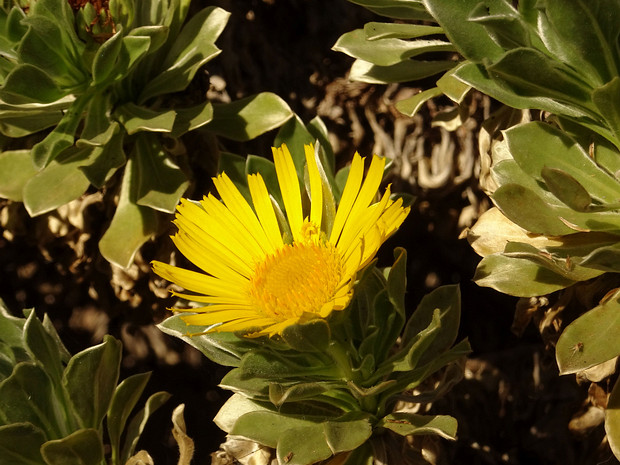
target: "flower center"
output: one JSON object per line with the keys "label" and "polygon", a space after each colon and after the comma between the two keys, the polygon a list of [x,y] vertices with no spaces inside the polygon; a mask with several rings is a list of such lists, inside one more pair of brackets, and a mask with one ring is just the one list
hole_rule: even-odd
{"label": "flower center", "polygon": [[254,305],[265,316],[281,321],[291,318],[300,317],[305,313],[318,313],[324,305],[332,299],[342,276],[344,268],[339,254],[330,242],[310,241],[286,245],[257,265],[250,283],[250,295]]}

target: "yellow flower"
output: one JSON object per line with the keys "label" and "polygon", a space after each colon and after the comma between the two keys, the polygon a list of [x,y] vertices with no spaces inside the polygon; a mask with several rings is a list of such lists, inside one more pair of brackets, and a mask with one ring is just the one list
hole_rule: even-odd
{"label": "yellow flower", "polygon": [[225,173],[213,179],[221,200],[210,194],[199,203],[183,199],[178,207],[175,220],[178,230],[173,239],[177,249],[205,273],[183,269],[160,262],[152,262],[155,273],[193,293],[173,293],[180,297],[207,304],[203,307],[172,310],[192,313],[182,317],[187,324],[209,326],[206,331],[239,331],[251,336],[281,334],[286,327],[318,318],[326,318],[332,311],[345,309],[351,300],[357,272],[372,260],[380,246],[401,224],[409,212],[400,199],[391,201],[389,186],[378,203],[372,203],[381,182],[385,159],[374,156],[364,179],[364,159],[355,153],[340,203],[334,215],[329,210],[331,191],[325,187],[312,145],[305,148],[309,186],[310,212],[304,213],[300,183],[289,151],[285,145],[272,151],[286,216],[272,200],[261,176],[257,174],[247,176],[252,202],[251,206]]}

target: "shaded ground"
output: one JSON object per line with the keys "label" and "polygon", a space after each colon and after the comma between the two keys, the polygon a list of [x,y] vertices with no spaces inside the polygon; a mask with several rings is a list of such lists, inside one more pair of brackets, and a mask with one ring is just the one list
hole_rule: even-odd
{"label": "shaded ground", "polygon": [[[471,281],[478,258],[465,241],[457,237],[488,205],[475,177],[478,167],[475,134],[477,123],[492,105],[483,98],[472,98],[471,106],[474,116],[466,127],[453,134],[430,126],[430,117],[441,108],[442,101],[412,119],[401,116],[391,106],[392,101],[414,91],[414,86],[377,86],[347,82],[346,73],[353,60],[329,49],[340,35],[376,18],[361,8],[343,1],[278,0],[220,1],[216,3],[233,14],[219,45],[225,51],[196,80],[193,91],[205,92],[210,81],[213,95],[235,99],[265,90],[281,95],[305,122],[318,114],[325,120],[340,164],[347,163],[355,149],[365,155],[376,153],[394,158],[395,173],[391,180],[395,190],[416,194],[416,206],[399,233],[385,245],[381,261],[388,266],[394,246],[406,247],[409,252],[409,306],[412,310],[424,294],[442,284],[461,283],[463,310],[461,335],[470,339],[474,351],[466,367],[466,379],[432,408],[438,413],[452,414],[459,419],[459,439],[456,443],[439,442],[444,462],[454,464],[618,464],[603,444],[603,426],[568,429],[569,421],[584,408],[590,383],[577,384],[573,376],[558,377],[552,349],[546,349],[537,330],[531,325],[519,339],[510,331],[517,300],[476,286]],[[97,255],[97,243],[111,217],[110,196],[102,197],[94,191],[69,208],[31,220],[21,206],[0,201],[0,219],[4,229],[0,244],[0,297],[15,311],[29,306],[49,314],[72,353],[100,341],[106,332],[124,341],[123,376],[147,370],[154,371],[148,394],[163,389],[175,395],[168,405],[154,416],[139,446],[148,449],[158,465],[176,463],[177,453],[169,431],[171,409],[184,402],[189,435],[197,441],[196,464],[205,464],[224,436],[210,421],[228,395],[216,386],[226,371],[182,343],[164,336],[152,325],[167,316],[163,283],[154,279],[147,264],[155,258],[167,261],[173,248],[166,234],[144,246],[135,266],[126,272],[114,269]],[[192,190],[198,195],[206,189],[216,162],[209,158],[208,141],[199,132],[184,140],[197,174]],[[231,152],[268,155],[273,133],[247,144],[220,141]],[[173,228],[165,221],[161,233]]]}

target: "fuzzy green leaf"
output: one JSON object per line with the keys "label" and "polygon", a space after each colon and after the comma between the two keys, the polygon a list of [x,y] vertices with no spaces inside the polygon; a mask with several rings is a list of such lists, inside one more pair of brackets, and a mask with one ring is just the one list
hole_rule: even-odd
{"label": "fuzzy green leaf", "polygon": [[620,330],[620,296],[617,292],[610,299],[587,312],[568,325],[559,338],[556,348],[556,357],[561,374],[574,373],[604,362],[620,355],[620,341],[616,336]]}
{"label": "fuzzy green leaf", "polygon": [[42,430],[45,434],[47,439],[53,439],[62,437],[67,433],[65,419],[58,418],[59,411],[52,381],[41,366],[31,362],[23,362],[16,365],[11,376],[0,383],[0,417],[5,424],[27,422]]}
{"label": "fuzzy green leaf", "polygon": [[616,457],[620,457],[620,380],[616,380],[616,382],[609,397],[606,410],[605,411],[605,429],[610,447]]}
{"label": "fuzzy green leaf", "polygon": [[55,209],[66,204],[82,195],[90,184],[89,180],[79,168],[83,165],[88,155],[88,149],[82,149],[70,148],[31,178],[26,183],[23,190],[23,203],[31,216],[39,215]]}
{"label": "fuzzy green leaf", "polygon": [[41,445],[47,440],[44,432],[30,423],[18,422],[8,425],[0,426],[0,465],[36,465],[44,463],[40,451]]}
{"label": "fuzzy green leaf", "polygon": [[214,111],[213,120],[208,123],[205,128],[218,135],[237,141],[246,141],[254,138],[266,132],[281,126],[292,117],[293,113],[285,101],[273,93],[264,92],[259,94],[234,101],[228,104],[217,104],[213,106]]}
{"label": "fuzzy green leaf", "polygon": [[104,83],[113,72],[118,65],[118,57],[122,47],[123,32],[120,26],[119,30],[111,37],[102,44],[97,51],[93,60],[92,67],[92,85],[96,86]]}
{"label": "fuzzy green leaf", "polygon": [[402,412],[395,412],[379,420],[377,427],[382,427],[393,431],[400,435],[405,436],[419,434],[436,434],[444,438],[455,440],[457,429],[457,420],[451,416],[441,415],[424,415]]}
{"label": "fuzzy green leaf", "polygon": [[207,101],[206,102],[190,107],[176,109],[176,116],[170,136],[176,139],[187,132],[188,132],[203,126],[213,119],[213,108],[211,103]]}
{"label": "fuzzy green leaf", "polygon": [[521,297],[528,297],[545,295],[570,286],[576,282],[564,277],[526,258],[515,258],[500,254],[493,254],[483,258],[477,268],[473,279],[479,286],[490,287],[506,294]]}
{"label": "fuzzy green leaf", "polygon": [[62,353],[57,341],[46,330],[34,311],[32,312],[27,320],[23,330],[24,340],[28,349],[32,356],[33,360],[40,362],[55,385],[60,385],[62,377],[63,367],[61,360]]}
{"label": "fuzzy green leaf", "polygon": [[375,13],[384,16],[392,18],[412,20],[431,20],[433,19],[420,0],[383,0],[379,2],[376,0],[348,0],[352,3],[362,6]]}
{"label": "fuzzy green leaf", "polygon": [[120,440],[127,421],[131,412],[135,406],[143,392],[152,373],[148,372],[146,373],[141,373],[128,377],[119,384],[114,393],[107,414],[107,427],[111,445],[113,457],[118,457],[120,453]]}
{"label": "fuzzy green leaf", "polygon": [[96,429],[88,428],[90,429],[81,429],[61,439],[46,442],[41,448],[41,453],[45,461],[46,465],[100,465],[104,458],[103,444],[98,432]]}
{"label": "fuzzy green leaf", "polygon": [[587,191],[574,177],[560,169],[544,167],[541,171],[541,175],[550,191],[560,200],[572,209],[579,211],[587,211],[587,207],[592,203],[592,199]]}
{"label": "fuzzy green leaf", "polygon": [[161,65],[161,72],[145,86],[141,93],[138,102],[143,103],[156,96],[183,90],[188,86],[198,69],[221,52],[214,44],[226,25],[230,14],[221,8],[213,7],[207,7],[194,15],[182,29]]}
{"label": "fuzzy green leaf", "polygon": [[120,463],[126,463],[133,454],[138,441],[143,431],[150,416],[166,402],[170,399],[171,395],[166,392],[160,391],[150,396],[145,403],[145,407],[138,412],[131,420],[126,430],[126,434],[123,447],[120,458]]}
{"label": "fuzzy green leaf", "polygon": [[175,122],[176,114],[175,110],[168,110],[158,111],[129,102],[116,108],[115,115],[124,127],[128,134],[134,134],[141,131],[160,132],[168,133],[172,131]]}
{"label": "fuzzy green leaf", "polygon": [[[466,58],[474,61],[495,60],[503,53],[503,49],[495,42],[482,25],[469,20],[472,13],[479,5],[479,1],[465,1],[455,2],[451,0],[422,0],[423,4],[432,16],[440,25],[448,38]],[[485,6],[489,9],[489,13],[493,14],[506,11],[507,3],[503,0],[490,0],[485,2]]]}
{"label": "fuzzy green leaf", "polygon": [[357,59],[352,66],[350,72],[350,80],[376,84],[384,84],[398,82],[414,81],[433,76],[440,73],[448,70],[455,66],[456,62],[444,60],[432,61],[425,61],[409,59],[390,66],[379,66],[363,60]]}
{"label": "fuzzy green leaf", "polygon": [[432,87],[434,88],[427,89],[416,94],[411,97],[398,101],[395,105],[396,109],[407,116],[413,117],[427,101],[439,96],[442,95],[442,91],[437,87]]}
{"label": "fuzzy green leaf", "polygon": [[233,333],[228,332],[201,334],[206,329],[201,326],[193,326],[187,325],[181,318],[178,314],[168,318],[157,326],[166,334],[177,337],[203,353],[209,359],[221,365],[235,367],[239,366],[241,358],[246,352],[257,347],[250,340],[238,337]]}
{"label": "fuzzy green leaf", "polygon": [[426,354],[421,358],[420,363],[425,363],[430,358],[434,358],[438,354],[448,349],[455,342],[457,337],[460,319],[460,290],[458,285],[445,285],[434,290],[423,298],[407,323],[403,333],[403,341],[404,343],[415,338],[416,334],[429,326],[434,317],[435,309],[439,310],[439,320],[441,324],[441,329],[435,340],[431,344],[427,350]]}
{"label": "fuzzy green leaf", "polygon": [[424,40],[420,39],[411,41],[394,38],[386,38],[369,40],[364,29],[357,29],[343,34],[332,48],[333,50],[345,53],[355,58],[363,60],[379,66],[389,66],[397,64],[424,53],[454,51],[454,47],[451,43],[440,40]]}
{"label": "fuzzy green leaf", "polygon": [[290,325],[284,329],[282,336],[285,342],[293,349],[300,352],[324,352],[329,344],[330,338],[330,328],[324,319],[316,319],[303,324]]}
{"label": "fuzzy green leaf", "polygon": [[135,161],[129,159],[126,166],[116,211],[108,229],[104,234],[99,243],[100,252],[108,261],[124,268],[130,266],[137,251],[156,232],[158,220],[156,212],[152,208],[137,205],[137,195],[138,175]]}
{"label": "fuzzy green leaf", "polygon": [[142,133],[138,135],[135,140],[134,150],[131,156],[136,164],[136,204],[168,213],[173,213],[180,198],[187,188],[189,181],[184,173],[164,151],[159,140],[154,135]]}
{"label": "fuzzy green leaf", "polygon": [[438,35],[443,33],[443,29],[439,27],[423,25],[413,24],[387,23],[375,22],[369,22],[364,25],[364,30],[367,40],[373,41],[372,40],[389,38],[410,39],[430,35]]}
{"label": "fuzzy green leaf", "polygon": [[517,93],[506,83],[500,80],[492,79],[484,66],[469,62],[465,62],[455,70],[455,76],[467,84],[511,107],[521,109],[540,109],[548,111],[555,114],[564,115],[574,118],[583,118],[592,115],[585,109],[574,105],[570,102],[559,100],[545,94],[531,94]]}
{"label": "fuzzy green leaf", "polygon": [[620,185],[617,180],[601,169],[575,141],[558,129],[548,124],[537,122],[533,122],[523,125],[516,126],[506,131],[505,135],[510,153],[524,171],[536,179],[542,180],[541,172],[544,167],[562,170],[580,182],[592,197],[596,198],[605,203],[616,203],[619,197]]}
{"label": "fuzzy green leaf", "polygon": [[75,355],[70,361],[64,373],[63,383],[75,407],[75,411],[79,415],[83,427],[99,429],[107,411],[118,381],[121,355],[121,342],[108,335],[106,335],[103,343],[89,348]]}
{"label": "fuzzy green leaf", "polygon": [[63,98],[66,94],[47,73],[40,69],[29,64],[21,64],[13,69],[6,78],[4,84],[0,90],[0,97],[4,102],[12,104],[35,103],[51,103]]}
{"label": "fuzzy green leaf", "polygon": [[32,162],[29,150],[15,150],[13,151],[0,152],[0,196],[11,200],[20,202],[23,201],[23,189],[28,180],[38,173]]}

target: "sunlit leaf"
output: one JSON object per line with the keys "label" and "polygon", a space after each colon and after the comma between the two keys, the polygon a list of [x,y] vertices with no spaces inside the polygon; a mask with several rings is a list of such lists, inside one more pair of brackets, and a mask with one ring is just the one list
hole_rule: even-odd
{"label": "sunlit leaf", "polygon": [[119,375],[121,352],[121,343],[107,334],[103,343],[89,348],[75,355],[70,361],[64,372],[63,383],[81,420],[83,427],[99,429],[103,418],[107,411],[116,387]]}
{"label": "sunlit leaf", "polygon": [[0,152],[0,196],[15,201],[23,201],[23,189],[27,181],[37,173],[37,171],[32,162],[29,150],[16,150],[12,151]]}
{"label": "sunlit leaf", "polygon": [[138,205],[136,195],[138,179],[136,164],[133,160],[129,159],[126,166],[117,207],[111,223],[99,243],[100,252],[107,260],[121,267],[126,268],[131,264],[138,249],[150,238],[155,234],[158,220],[156,212],[149,207]]}
{"label": "sunlit leaf", "polygon": [[615,335],[620,331],[620,302],[618,292],[598,306],[586,312],[566,327],[559,338],[556,348],[556,357],[561,374],[574,373],[604,362],[620,355],[620,343]]}
{"label": "sunlit leaf", "polygon": [[264,92],[259,94],[234,101],[228,104],[217,104],[213,106],[214,111],[213,120],[208,123],[205,128],[218,135],[238,141],[246,141],[254,138],[270,130],[280,127],[294,115],[285,101],[273,93]]}

